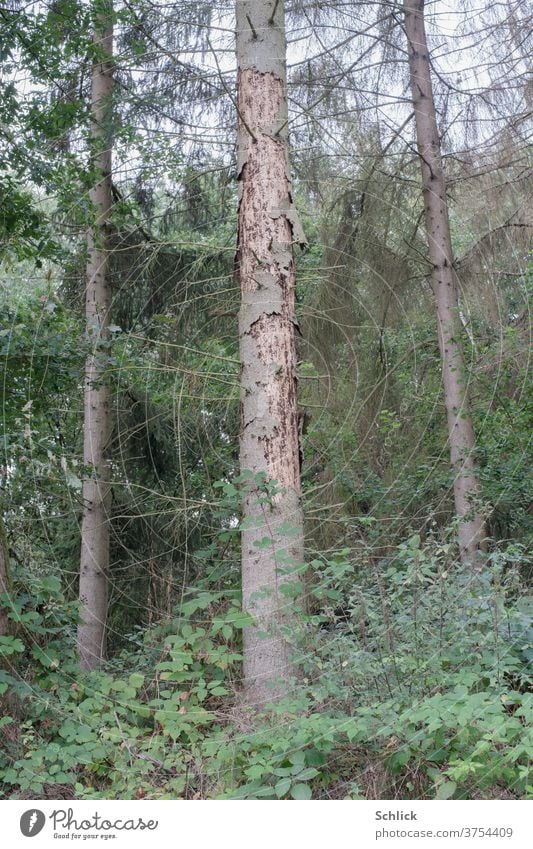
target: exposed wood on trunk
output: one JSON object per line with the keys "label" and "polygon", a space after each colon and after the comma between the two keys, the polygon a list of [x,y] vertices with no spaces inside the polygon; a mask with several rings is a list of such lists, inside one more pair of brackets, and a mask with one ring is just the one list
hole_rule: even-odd
{"label": "exposed wood on trunk", "polygon": [[300,496],[300,464],[295,341],[295,271],[292,245],[304,242],[292,197],[288,147],[284,15],[284,2],[236,2],[238,79],[238,172],[240,187],[236,268],[241,288],[241,307],[239,315],[241,374],[240,470],[264,475],[265,481],[275,481],[280,490],[269,504],[261,503],[264,493],[255,485],[245,494],[243,508],[245,527],[242,532],[243,607],[257,623],[244,631],[244,680],[247,702],[259,705],[285,694],[292,673],[282,627],[293,610],[293,601],[279,590],[284,580],[283,570],[303,560],[303,520]]}
{"label": "exposed wood on trunk", "polygon": [[104,358],[108,351],[102,344],[107,341],[111,296],[108,272],[107,234],[112,203],[111,102],[113,82],[113,31],[110,4],[106,14],[101,13],[102,27],[96,28],[94,41],[97,57],[93,67],[91,100],[92,112],[91,141],[93,152],[92,164],[97,176],[97,181],[90,193],[93,221],[87,232],[88,257],[86,299],[86,328],[91,351],[86,360],[84,410],[84,464],[87,470],[83,480],[83,511],[81,531],[80,594],[83,621],[78,630],[78,644],[81,667],[87,669],[98,667],[105,656],[109,555],[109,519],[111,498],[107,452],[110,434],[109,388],[103,378]]}
{"label": "exposed wood on trunk", "polygon": [[421,168],[425,209],[425,221],[432,272],[432,283],[436,300],[439,341],[442,363],[444,395],[448,429],[451,463],[454,475],[454,498],[459,527],[458,534],[461,559],[466,565],[475,566],[481,562],[477,552],[484,549],[486,533],[482,516],[476,513],[475,502],[479,495],[479,485],[474,466],[475,437],[469,406],[458,304],[458,288],[453,258],[445,180],[436,115],[424,18],[424,0],[404,0],[405,28],[408,44],[410,79],[415,116],[417,144]]}

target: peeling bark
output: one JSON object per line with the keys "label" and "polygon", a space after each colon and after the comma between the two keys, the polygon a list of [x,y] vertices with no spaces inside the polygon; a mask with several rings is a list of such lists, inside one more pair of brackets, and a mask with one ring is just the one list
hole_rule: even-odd
{"label": "peeling bark", "polygon": [[93,221],[87,232],[86,330],[91,349],[86,361],[84,407],[84,465],[79,596],[82,603],[82,621],[78,629],[78,648],[81,667],[85,669],[97,668],[105,656],[109,555],[109,519],[111,500],[107,451],[110,435],[109,389],[103,378],[103,356],[108,350],[101,344],[107,342],[111,295],[108,274],[108,258],[107,233],[112,203],[111,101],[113,82],[113,32],[110,13],[94,36],[94,44],[100,54],[93,67],[91,96],[92,108],[91,142],[93,150],[93,166],[97,174],[97,181],[90,193]]}
{"label": "peeling bark", "polygon": [[[262,474],[281,489],[269,505],[261,503],[261,490],[256,486],[246,493],[243,504],[242,558],[243,608],[254,617],[255,625],[244,630],[244,682],[247,701],[258,706],[285,694],[292,673],[282,629],[295,604],[279,590],[286,578],[280,571],[303,560],[303,519],[300,494],[300,464],[295,341],[295,271],[292,246],[305,242],[292,197],[288,144],[284,16],[284,2],[240,2],[236,3],[238,79],[238,163],[239,197],[236,269],[241,289],[239,328],[241,371],[240,469]],[[257,547],[257,542],[269,540],[268,547]]]}
{"label": "peeling bark", "polygon": [[404,0],[404,17],[408,48],[411,90],[415,113],[417,144],[421,168],[425,209],[425,221],[432,271],[432,283],[436,300],[439,342],[442,363],[444,396],[447,419],[451,464],[454,474],[454,497],[456,514],[459,522],[458,536],[461,560],[466,565],[475,567],[481,563],[478,552],[484,550],[486,533],[483,517],[475,512],[474,502],[480,491],[474,465],[475,438],[469,406],[458,306],[458,290],[451,239],[445,180],[431,79],[430,64],[424,19],[424,0]]}

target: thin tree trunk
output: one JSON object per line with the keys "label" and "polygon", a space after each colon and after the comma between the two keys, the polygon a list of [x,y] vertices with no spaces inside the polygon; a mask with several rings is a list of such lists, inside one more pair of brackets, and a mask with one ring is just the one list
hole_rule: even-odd
{"label": "thin tree trunk", "polygon": [[110,2],[106,10],[100,13],[101,26],[95,26],[94,44],[97,55],[93,66],[91,99],[92,111],[91,141],[93,150],[92,164],[97,176],[97,181],[90,193],[93,221],[87,232],[88,257],[86,299],[86,327],[91,349],[86,361],[84,411],[84,464],[87,470],[83,480],[83,505],[79,594],[83,606],[82,621],[78,630],[78,644],[81,666],[85,669],[97,668],[105,656],[109,555],[109,517],[111,496],[107,452],[110,433],[109,388],[103,378],[103,357],[108,351],[101,343],[107,341],[111,295],[108,274],[107,233],[112,202],[111,114],[113,37],[112,7]]}
{"label": "thin tree trunk", "polygon": [[[4,523],[0,515],[0,593],[9,595],[11,591],[11,585],[9,563],[9,553]],[[0,601],[0,636],[8,636],[10,631],[10,621],[8,617],[9,610],[9,606]]]}
{"label": "thin tree trunk", "polygon": [[247,702],[259,705],[285,694],[292,671],[282,627],[295,607],[289,596],[279,590],[287,577],[282,571],[303,560],[303,518],[300,493],[300,464],[295,341],[295,271],[292,245],[305,242],[293,203],[289,165],[286,84],[286,51],[283,1],[236,2],[238,84],[238,177],[240,185],[236,266],[241,288],[239,327],[241,370],[240,470],[275,482],[280,491],[264,504],[264,489],[255,482],[248,486],[243,501],[242,561],[243,607],[254,619],[255,625],[244,630],[244,683]]}
{"label": "thin tree trunk", "polygon": [[431,79],[430,65],[424,19],[424,0],[404,0],[405,27],[408,44],[410,78],[416,125],[417,144],[421,167],[425,208],[425,221],[432,271],[432,283],[436,299],[439,341],[442,362],[444,394],[450,449],[450,456],[454,477],[454,497],[456,514],[459,522],[458,535],[461,560],[465,565],[476,566],[481,562],[478,553],[484,549],[486,533],[483,517],[475,510],[475,501],[479,494],[479,486],[474,466],[475,437],[469,407],[458,305],[458,291],[451,240],[445,180]]}
{"label": "thin tree trunk", "polygon": [[[6,603],[0,602],[0,636],[4,637],[17,635],[17,625],[9,618],[9,614],[12,609],[11,598],[13,590],[9,551],[5,525],[0,513],[0,593],[9,596]],[[9,688],[4,694],[0,695],[0,713],[16,717],[21,715],[19,697]],[[14,672],[17,664],[18,654],[0,657],[0,668],[10,673]],[[0,509],[4,507],[0,497]]]}

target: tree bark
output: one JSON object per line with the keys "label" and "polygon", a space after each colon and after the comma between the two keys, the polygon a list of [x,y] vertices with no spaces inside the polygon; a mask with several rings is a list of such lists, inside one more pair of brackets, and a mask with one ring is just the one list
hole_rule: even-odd
{"label": "tree bark", "polygon": [[[242,291],[239,323],[241,390],[240,468],[254,476],[243,497],[242,563],[243,609],[253,617],[255,625],[244,630],[244,688],[248,703],[260,706],[287,693],[292,672],[283,626],[295,608],[295,601],[282,592],[283,583],[292,578],[282,572],[303,561],[303,520],[300,485],[300,454],[297,399],[295,328],[295,273],[292,245],[305,243],[293,202],[289,162],[284,2],[276,0],[265,2],[237,0],[236,15],[239,207],[236,270]],[[279,491],[265,500],[265,489],[273,481]]]}
{"label": "tree bark", "polygon": [[[9,563],[9,552],[4,523],[0,515],[0,593],[9,595],[11,591],[11,585]],[[10,621],[8,617],[9,607],[0,601],[0,636],[8,636],[10,632]]]}
{"label": "tree bark", "polygon": [[450,458],[454,476],[454,493],[455,509],[458,520],[458,537],[461,560],[466,566],[480,566],[479,552],[485,548],[486,531],[483,518],[476,510],[475,502],[479,495],[479,485],[474,466],[475,437],[470,413],[458,305],[458,288],[451,239],[445,180],[432,86],[429,56],[424,18],[424,0],[404,0],[404,17],[408,48],[411,90],[415,114],[417,145],[421,168],[425,209],[425,221],[432,272],[432,283],[436,301],[439,343],[443,373],[443,384],[450,450]]}
{"label": "tree bark", "polygon": [[93,219],[87,233],[86,330],[91,349],[86,359],[84,407],[84,467],[79,596],[82,606],[82,621],[78,629],[78,645],[81,668],[86,669],[97,668],[105,656],[109,557],[109,523],[111,495],[107,452],[110,435],[109,389],[104,378],[104,357],[107,353],[108,330],[111,295],[108,273],[108,230],[112,200],[111,102],[113,83],[113,42],[112,7],[110,2],[108,8],[98,14],[94,37],[95,55],[92,74],[91,105],[92,109],[91,130],[92,165],[97,177],[90,194]]}

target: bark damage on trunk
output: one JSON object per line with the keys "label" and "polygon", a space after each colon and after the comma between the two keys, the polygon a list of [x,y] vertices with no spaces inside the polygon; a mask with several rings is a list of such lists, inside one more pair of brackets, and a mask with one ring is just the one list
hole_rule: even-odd
{"label": "bark damage on trunk", "polygon": [[86,332],[91,350],[86,360],[84,406],[84,445],[83,512],[82,516],[79,596],[82,603],[82,621],[78,629],[78,649],[82,669],[97,669],[106,653],[106,627],[108,596],[109,543],[109,525],[111,497],[107,451],[110,437],[110,398],[104,375],[111,296],[108,274],[108,229],[112,203],[111,100],[113,84],[113,30],[110,22],[112,10],[109,4],[105,22],[95,30],[94,43],[98,58],[93,67],[91,96],[92,116],[91,134],[92,164],[98,179],[90,193],[93,221],[87,232]]}
{"label": "bark damage on trunk", "polygon": [[444,395],[450,448],[450,458],[454,476],[454,497],[456,514],[459,522],[458,535],[461,560],[466,565],[476,567],[482,563],[479,552],[485,549],[486,530],[483,518],[474,507],[479,495],[479,485],[474,466],[475,437],[469,406],[458,304],[458,284],[455,270],[450,231],[445,179],[432,85],[429,56],[424,18],[424,0],[404,0],[404,17],[408,48],[411,90],[415,114],[417,145],[421,168],[425,210],[425,221],[432,271],[432,283],[436,301],[439,342],[442,363]]}
{"label": "bark damage on trunk", "polygon": [[251,483],[243,500],[242,561],[243,609],[253,617],[255,625],[244,630],[244,683],[247,702],[259,706],[286,693],[291,669],[282,630],[294,604],[279,588],[289,577],[282,571],[303,562],[303,519],[300,494],[300,463],[295,340],[295,271],[292,246],[306,242],[292,198],[288,145],[284,16],[284,2],[238,2],[236,6],[238,81],[238,166],[239,196],[236,271],[242,289],[239,322],[241,388],[240,471],[263,476],[266,482],[275,481],[280,491],[265,504],[263,487]]}

